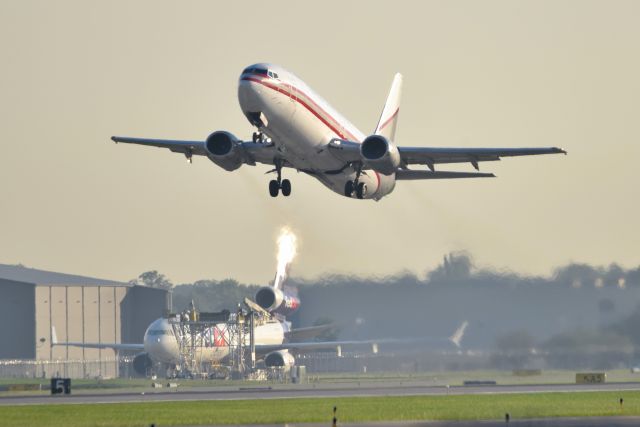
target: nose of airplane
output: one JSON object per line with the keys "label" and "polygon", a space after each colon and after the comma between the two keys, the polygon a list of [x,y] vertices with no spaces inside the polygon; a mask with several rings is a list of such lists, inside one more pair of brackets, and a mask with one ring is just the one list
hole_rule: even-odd
{"label": "nose of airplane", "polygon": [[170,325],[166,319],[158,319],[149,326],[144,337],[144,349],[153,360],[168,363],[175,363],[179,360],[178,343]]}
{"label": "nose of airplane", "polygon": [[241,77],[238,89],[238,97],[240,105],[243,111],[247,112],[260,111],[261,98],[263,90],[262,86],[260,83]]}
{"label": "nose of airplane", "polygon": [[177,348],[177,344],[173,336],[163,335],[165,336],[150,336],[145,342],[145,351],[154,359],[163,362],[170,363],[174,363],[178,360]]}

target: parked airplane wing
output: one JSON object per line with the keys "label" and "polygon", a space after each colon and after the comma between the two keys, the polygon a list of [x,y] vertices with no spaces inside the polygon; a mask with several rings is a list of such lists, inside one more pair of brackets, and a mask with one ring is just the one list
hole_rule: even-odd
{"label": "parked airplane wing", "polygon": [[[208,156],[205,146],[205,141],[174,140],[143,138],[112,136],[111,140],[117,143],[123,143],[166,148],[174,152],[184,154],[189,159],[194,155]],[[243,141],[239,141],[239,147],[243,157],[243,163],[251,165],[258,163],[273,165],[274,159],[278,156],[273,144],[258,143]]]}
{"label": "parked airplane wing", "polygon": [[325,332],[336,328],[336,324],[323,324],[325,325],[314,326],[294,329],[286,333],[286,337],[289,342],[298,342],[310,339],[315,337]]}
{"label": "parked airplane wing", "polygon": [[71,346],[87,348],[106,349],[122,350],[139,351],[144,350],[144,344],[114,343],[97,343],[75,342],[58,342],[55,327],[52,327],[52,333],[51,346]]}
{"label": "parked airplane wing", "polygon": [[140,351],[144,350],[144,344],[138,344],[116,343],[93,343],[71,342],[59,342],[55,343],[52,343],[52,345],[63,346],[71,346],[87,348],[104,349],[112,349],[121,351],[125,350],[136,351]]}
{"label": "parked airplane wing", "polygon": [[262,345],[256,345],[256,352],[265,353],[281,350],[289,350],[301,353],[316,351],[326,349],[334,349],[345,346],[356,346],[369,345],[376,349],[378,344],[434,344],[452,344],[459,349],[469,323],[465,319],[456,329],[450,337],[419,337],[397,338],[389,338],[362,340],[327,341],[321,342],[292,342],[280,344]]}
{"label": "parked airplane wing", "polygon": [[371,346],[375,348],[380,344],[403,344],[407,345],[414,344],[428,344],[432,343],[443,344],[449,343],[458,346],[451,338],[390,338],[386,339],[358,340],[310,342],[301,342],[277,344],[265,345],[256,345],[256,351],[260,353],[267,353],[272,351],[285,350],[289,350],[300,353],[311,352],[322,350],[328,350],[335,349],[339,347],[354,346]]}

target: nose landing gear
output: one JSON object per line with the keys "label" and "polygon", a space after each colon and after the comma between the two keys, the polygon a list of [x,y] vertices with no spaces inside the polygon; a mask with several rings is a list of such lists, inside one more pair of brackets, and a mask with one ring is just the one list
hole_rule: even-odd
{"label": "nose landing gear", "polygon": [[291,182],[287,179],[282,179],[281,168],[282,170],[282,162],[275,162],[276,169],[275,170],[277,173],[277,179],[269,181],[269,192],[272,197],[277,197],[280,190],[282,191],[282,196],[288,197],[291,193]]}

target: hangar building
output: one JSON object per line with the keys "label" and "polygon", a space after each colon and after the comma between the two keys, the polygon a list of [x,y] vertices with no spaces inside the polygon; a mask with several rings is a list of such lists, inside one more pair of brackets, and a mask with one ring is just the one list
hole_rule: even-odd
{"label": "hangar building", "polygon": [[[98,368],[101,376],[116,376],[118,372],[115,352],[110,349],[94,349],[66,346],[51,346],[53,325],[58,342],[115,343],[141,343],[146,329],[151,322],[167,313],[170,307],[170,293],[166,290],[95,278],[39,270],[17,265],[0,264],[0,343],[0,359],[15,359],[43,361],[71,360],[78,361],[112,361]],[[94,376],[95,372],[84,372],[85,376]]]}

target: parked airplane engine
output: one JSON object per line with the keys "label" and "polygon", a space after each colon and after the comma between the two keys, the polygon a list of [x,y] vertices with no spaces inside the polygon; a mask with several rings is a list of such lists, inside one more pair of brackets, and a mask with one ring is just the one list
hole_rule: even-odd
{"label": "parked airplane engine", "polygon": [[146,376],[148,371],[152,366],[153,363],[147,352],[143,352],[136,355],[133,360],[133,367],[135,372],[142,376]]}
{"label": "parked airplane engine", "polygon": [[382,135],[371,135],[362,142],[360,149],[361,155],[366,164],[376,171],[385,175],[390,175],[395,173],[401,162],[401,158],[397,147],[390,141]]}
{"label": "parked airplane engine", "polygon": [[295,363],[295,358],[286,350],[279,350],[267,354],[264,359],[265,365],[268,367],[292,367]]}
{"label": "parked airplane engine", "polygon": [[262,287],[257,292],[255,298],[257,304],[264,309],[272,313],[276,313],[284,315],[289,315],[295,312],[300,307],[300,301],[298,297],[291,294],[286,291],[284,291],[270,287]]}
{"label": "parked airplane engine", "polygon": [[237,169],[242,165],[243,161],[239,148],[240,140],[230,133],[225,131],[215,131],[207,137],[205,144],[205,148],[208,158],[217,165],[228,171],[232,171]]}

